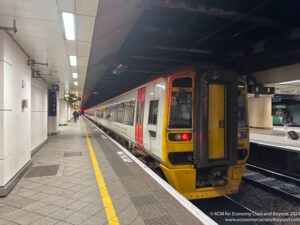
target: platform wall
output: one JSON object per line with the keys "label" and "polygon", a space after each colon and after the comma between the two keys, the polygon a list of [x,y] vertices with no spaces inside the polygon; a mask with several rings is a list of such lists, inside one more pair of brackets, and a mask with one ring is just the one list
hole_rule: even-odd
{"label": "platform wall", "polygon": [[[31,69],[27,65],[27,57],[8,35],[5,31],[0,30],[0,100],[0,168],[0,186],[4,186],[30,159],[31,143],[31,103]],[[27,99],[27,106],[22,109],[22,101]]]}
{"label": "platform wall", "polygon": [[47,132],[48,106],[47,104],[48,100],[48,87],[46,82],[42,80],[32,79],[31,88],[31,143],[31,150],[35,149],[47,140]]}

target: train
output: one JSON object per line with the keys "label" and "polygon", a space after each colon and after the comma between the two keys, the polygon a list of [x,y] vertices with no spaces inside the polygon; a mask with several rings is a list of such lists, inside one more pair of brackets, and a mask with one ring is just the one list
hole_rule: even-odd
{"label": "train", "polygon": [[249,154],[249,134],[247,108],[247,86],[242,76],[232,70],[213,64],[206,64],[202,65],[195,65],[177,69],[169,73],[91,108],[87,109],[86,116],[107,131],[114,134],[132,146],[148,155],[159,165],[159,169],[168,183],[189,200],[216,197],[238,192]]}

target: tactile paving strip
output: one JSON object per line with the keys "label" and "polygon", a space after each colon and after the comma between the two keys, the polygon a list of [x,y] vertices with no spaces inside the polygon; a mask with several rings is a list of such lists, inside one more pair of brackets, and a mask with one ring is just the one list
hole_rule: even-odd
{"label": "tactile paving strip", "polygon": [[41,177],[46,176],[55,176],[57,174],[59,167],[59,165],[49,165],[45,166],[39,166],[33,167],[29,170],[25,176],[25,178]]}
{"label": "tactile paving strip", "polygon": [[145,225],[176,225],[176,223],[172,221],[170,217],[166,216],[164,216],[157,218],[147,219],[143,222],[145,222]]}
{"label": "tactile paving strip", "polygon": [[157,203],[157,201],[153,196],[149,194],[150,195],[143,195],[135,197],[131,197],[131,199],[134,205],[137,206],[148,205],[152,204]]}
{"label": "tactile paving strip", "polygon": [[71,157],[78,156],[82,156],[82,152],[65,152],[64,155],[64,157]]}

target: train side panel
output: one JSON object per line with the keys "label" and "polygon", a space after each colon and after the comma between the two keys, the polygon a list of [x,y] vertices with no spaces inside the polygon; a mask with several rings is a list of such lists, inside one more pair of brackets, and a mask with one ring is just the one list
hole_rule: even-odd
{"label": "train side panel", "polygon": [[163,119],[164,111],[165,98],[167,79],[161,79],[147,86],[146,87],[145,111],[144,115],[143,134],[143,141],[145,150],[149,151],[152,156],[161,162],[162,160],[162,130],[164,118]]}
{"label": "train side panel", "polygon": [[120,122],[116,122],[115,118],[118,117],[118,113],[122,113],[122,112],[114,110],[113,109],[119,104],[129,104],[129,102],[133,104],[134,101],[134,116],[136,113],[137,91],[138,90],[135,90],[119,97],[115,98],[114,99],[101,104],[97,106],[98,110],[103,111],[103,115],[98,117],[96,121],[102,126],[107,128],[111,130],[122,137],[127,140],[135,143],[135,125],[134,118],[133,116],[133,120],[131,124],[127,124]]}

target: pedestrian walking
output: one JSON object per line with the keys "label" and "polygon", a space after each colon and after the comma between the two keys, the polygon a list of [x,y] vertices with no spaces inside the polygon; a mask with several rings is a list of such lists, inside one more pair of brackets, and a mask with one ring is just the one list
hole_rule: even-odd
{"label": "pedestrian walking", "polygon": [[79,117],[79,113],[76,111],[73,112],[74,119],[74,123],[77,123],[77,121]]}

